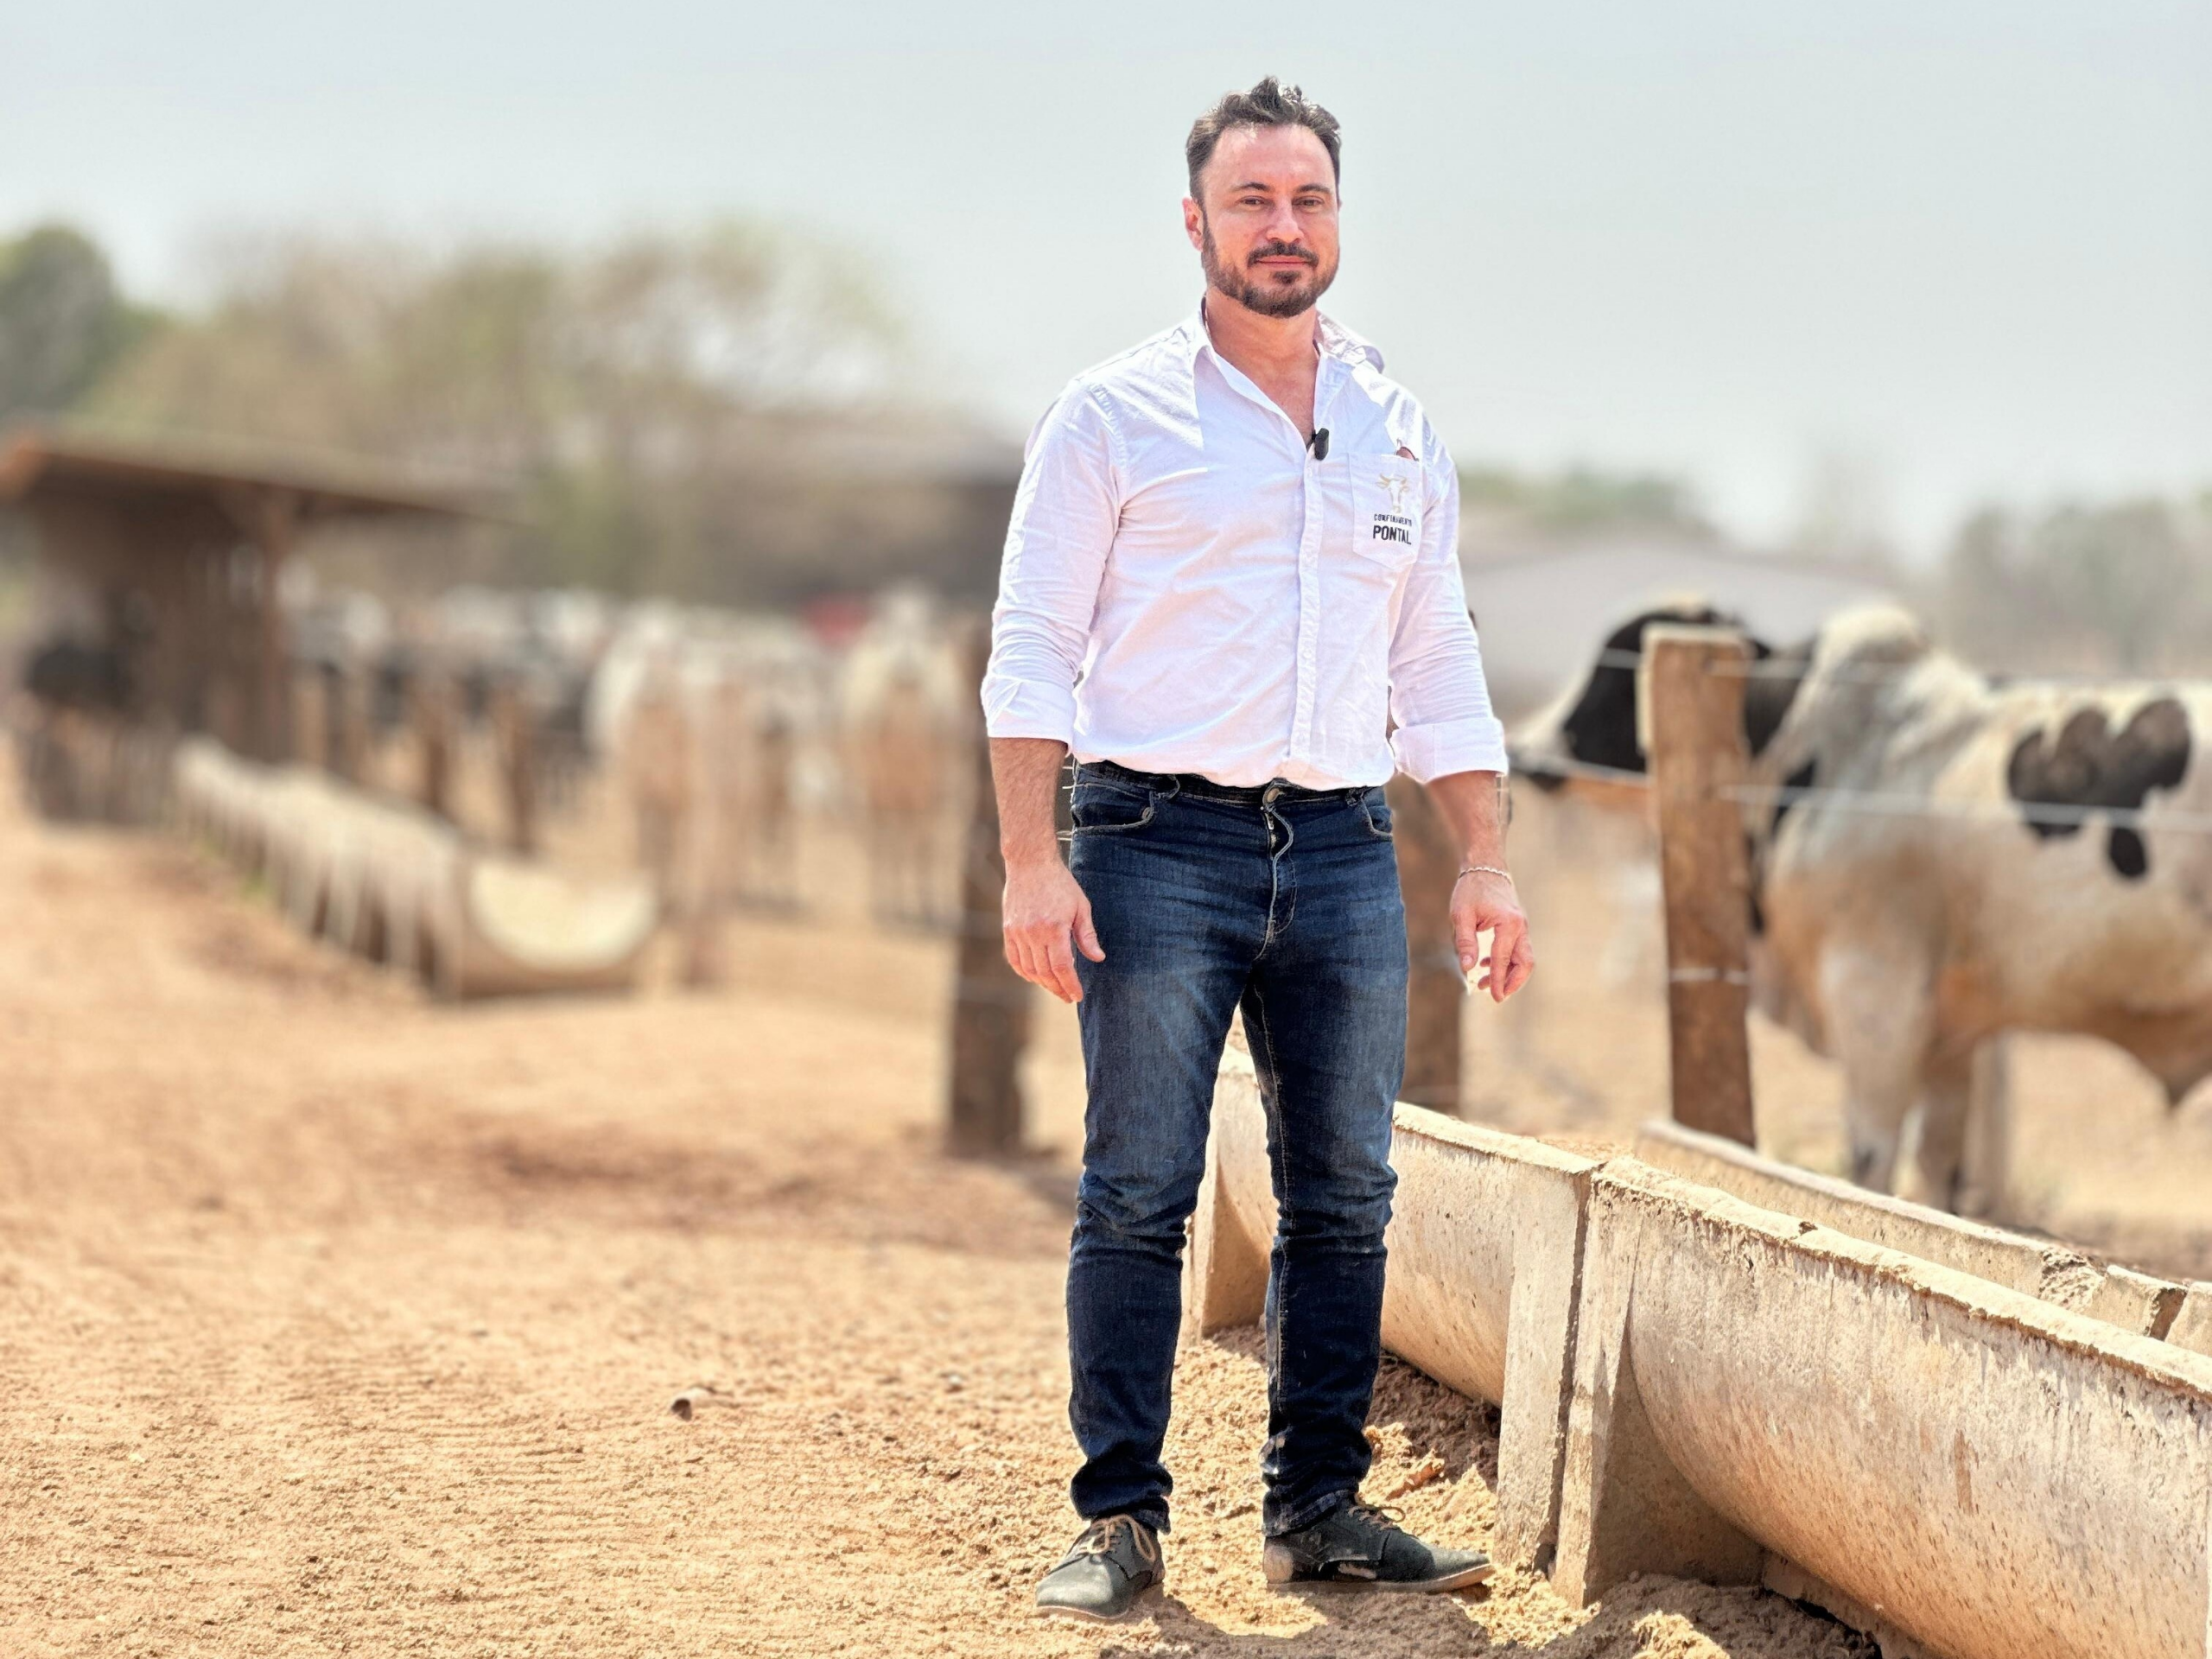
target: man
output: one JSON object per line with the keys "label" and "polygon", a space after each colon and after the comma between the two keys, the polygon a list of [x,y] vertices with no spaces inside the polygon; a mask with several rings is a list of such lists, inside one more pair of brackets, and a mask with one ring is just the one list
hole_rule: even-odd
{"label": "man", "polygon": [[[1325,110],[1271,79],[1222,99],[1190,131],[1185,225],[1207,281],[1198,315],[1074,380],[1033,434],[1006,547],[984,691],[1006,858],[1005,939],[1021,974],[1078,1007],[1090,1099],[1068,1291],[1074,1430],[1084,1459],[1071,1490],[1085,1529],[1039,1590],[1040,1611],[1116,1618],[1160,1580],[1171,1480],[1161,1459],[1179,1316],[1179,1255],[1199,1180],[1215,1075],[1231,1017],[1241,1009],[1264,1099],[1280,1217],[1267,1301],[1266,1576],[1279,1586],[1324,1582],[1374,1589],[1450,1591],[1488,1576],[1481,1554],[1427,1548],[1357,1497],[1371,1455],[1363,1431],[1378,1362],[1392,1104],[1402,1073],[1408,956],[1384,785],[1395,765],[1429,786],[1465,849],[1451,906],[1461,969],[1474,976],[1480,932],[1495,931],[1482,988],[1502,1001],[1532,970],[1527,927],[1503,866],[1503,733],[1491,713],[1456,560],[1458,486],[1452,461],[1411,396],[1382,374],[1380,353],[1314,311],[1338,269],[1338,124]],[[1069,750],[1078,760],[1068,860],[1055,842],[1052,792]]]}

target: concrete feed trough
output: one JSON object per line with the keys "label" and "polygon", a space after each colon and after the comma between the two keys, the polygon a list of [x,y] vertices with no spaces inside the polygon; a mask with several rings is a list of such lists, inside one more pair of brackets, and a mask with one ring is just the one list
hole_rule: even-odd
{"label": "concrete feed trough", "polygon": [[[1547,1561],[1555,1535],[1584,1194],[1596,1161],[1401,1103],[1397,1108],[1392,1163],[1398,1173],[1382,1327],[1385,1345],[1450,1387],[1501,1406],[1500,1474],[1495,1545],[1501,1559],[1525,1566]],[[1207,1167],[1186,1259],[1185,1320],[1201,1332],[1261,1319],[1275,1214],[1267,1156],[1265,1114],[1249,1057],[1232,1050],[1225,1058],[1217,1088]]]}
{"label": "concrete feed trough", "polygon": [[[1770,1198],[1881,1236],[1884,1244],[1619,1157],[1602,1163],[1401,1105],[1392,1159],[1400,1173],[1382,1332],[1388,1346],[1447,1384],[1502,1406],[1497,1552],[1507,1562],[1548,1565],[1563,1593],[1588,1601],[1633,1573],[1656,1572],[1767,1586],[1818,1604],[1879,1638],[1890,1657],[2206,1659],[2212,1608],[2212,1360],[2181,1344],[2212,1338],[2212,1289],[2170,1286],[2048,1244],[1858,1193],[1670,1130],[1646,1144]],[[1226,1058],[1188,1262],[1187,1317],[1201,1331],[1260,1317],[1272,1224],[1263,1109],[1248,1058]],[[1981,1275],[1888,1246],[1900,1242],[1981,1268]]]}
{"label": "concrete feed trough", "polygon": [[212,741],[195,740],[181,746],[175,767],[175,800],[179,823],[261,880],[296,925],[351,950],[418,975],[442,995],[452,997],[620,988],[632,985],[658,920],[658,902],[644,880],[581,882],[539,865],[473,849],[453,825],[409,804],[372,797],[303,768],[271,769],[241,760]]}
{"label": "concrete feed trough", "polygon": [[2182,1306],[2165,1338],[2170,1343],[2201,1354],[2212,1356],[2212,1284],[2198,1282],[2190,1285]]}
{"label": "concrete feed trough", "polygon": [[2207,1523],[2212,1510],[2212,1362],[1959,1272],[1934,1266],[1619,1159],[1592,1178],[1556,1580],[1564,1593],[1586,1599],[1636,1572],[1672,1572],[1721,1581],[1764,1580],[1818,1601],[1890,1641],[1964,1659],[2202,1658],[2208,1640]]}
{"label": "concrete feed trough", "polygon": [[2141,1335],[2167,1338],[2189,1287],[2101,1261],[2052,1240],[2013,1233],[1761,1157],[1737,1142],[1667,1122],[1652,1122],[1639,1130],[1635,1151],[1643,1161],[1770,1209],[2002,1285]]}
{"label": "concrete feed trough", "polygon": [[463,869],[460,975],[467,995],[480,995],[626,988],[634,981],[642,949],[658,923],[658,898],[647,882],[582,884],[522,859],[477,855]]}

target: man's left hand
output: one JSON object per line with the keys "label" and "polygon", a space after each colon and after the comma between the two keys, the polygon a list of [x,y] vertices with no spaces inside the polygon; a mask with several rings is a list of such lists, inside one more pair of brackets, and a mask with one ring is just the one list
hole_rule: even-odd
{"label": "man's left hand", "polygon": [[[1494,1003],[1501,1003],[1525,984],[1535,969],[1529,925],[1510,877],[1479,870],[1459,878],[1453,890],[1451,909],[1458,957],[1463,974],[1472,976],[1478,967],[1484,970],[1473,988],[1489,993]],[[1478,936],[1484,931],[1492,934],[1489,957],[1482,956]]]}

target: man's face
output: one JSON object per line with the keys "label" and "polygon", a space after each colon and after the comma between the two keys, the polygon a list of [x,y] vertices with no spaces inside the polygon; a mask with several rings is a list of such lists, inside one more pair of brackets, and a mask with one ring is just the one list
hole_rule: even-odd
{"label": "man's face", "polygon": [[1302,126],[1236,127],[1224,134],[1199,179],[1200,196],[1184,202],[1186,233],[1198,251],[1211,288],[1262,315],[1296,317],[1313,307],[1334,280],[1338,263],[1338,206],[1333,168],[1319,137]]}

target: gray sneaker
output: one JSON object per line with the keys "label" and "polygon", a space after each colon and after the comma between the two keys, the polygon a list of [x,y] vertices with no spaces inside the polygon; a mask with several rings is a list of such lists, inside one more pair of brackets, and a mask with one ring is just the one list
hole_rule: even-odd
{"label": "gray sneaker", "polygon": [[1267,1580],[1278,1590],[1313,1584],[1371,1591],[1436,1592],[1458,1590],[1482,1583],[1494,1571],[1489,1558],[1479,1551],[1434,1548],[1396,1526],[1394,1516],[1377,1506],[1356,1501],[1304,1529],[1268,1538],[1262,1561]]}
{"label": "gray sneaker", "polygon": [[1139,1596],[1163,1581],[1161,1550],[1154,1530],[1132,1516],[1119,1514],[1094,1520],[1084,1529],[1063,1559],[1039,1583],[1036,1609],[1040,1615],[1103,1621],[1119,1619],[1130,1612]]}

